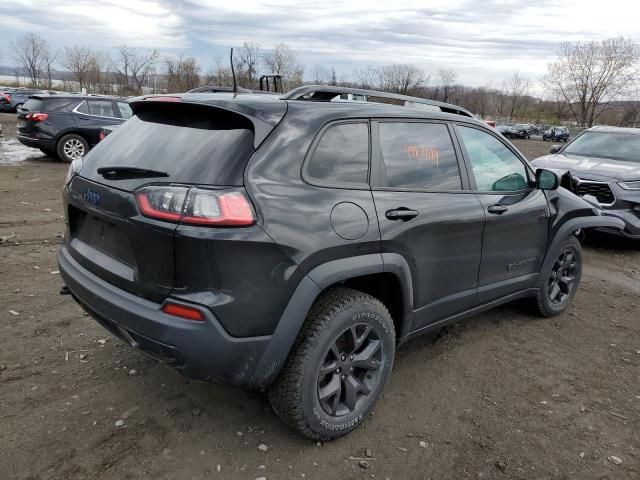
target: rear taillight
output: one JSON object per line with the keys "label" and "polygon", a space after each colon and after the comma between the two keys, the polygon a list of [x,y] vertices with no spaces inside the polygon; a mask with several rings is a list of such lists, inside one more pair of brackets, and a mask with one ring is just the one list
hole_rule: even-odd
{"label": "rear taillight", "polygon": [[99,133],[99,141],[105,140],[103,139],[106,138],[106,135],[101,131]]}
{"label": "rear taillight", "polygon": [[203,321],[204,317],[201,311],[196,308],[172,303],[167,303],[161,308],[164,313],[179,317],[190,320],[199,321]]}
{"label": "rear taillight", "polygon": [[141,213],[146,217],[173,222],[179,222],[192,225],[215,226],[248,226],[254,224],[256,220],[252,206],[243,192],[239,190],[212,190],[200,188],[172,187],[155,186],[153,187],[146,187],[136,193],[136,199]]}
{"label": "rear taillight", "polygon": [[9,104],[11,102],[11,98],[10,94],[5,93],[4,95],[3,93],[3,96]]}
{"label": "rear taillight", "polygon": [[37,122],[41,122],[47,119],[48,118],[48,114],[44,113],[28,113],[25,118],[30,121]]}

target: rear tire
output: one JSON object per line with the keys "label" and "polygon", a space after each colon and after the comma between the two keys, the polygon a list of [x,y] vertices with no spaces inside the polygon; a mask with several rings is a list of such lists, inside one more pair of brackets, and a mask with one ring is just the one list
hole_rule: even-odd
{"label": "rear tire", "polygon": [[395,353],[395,329],[388,310],[378,299],[359,291],[347,288],[336,288],[323,295],[312,308],[281,373],[269,390],[269,399],[274,410],[283,421],[307,437],[317,440],[331,440],[347,434],[362,423],[380,395],[392,370]]}
{"label": "rear tire", "polygon": [[536,302],[538,313],[544,317],[550,317],[558,315],[565,311],[571,303],[579,287],[582,269],[582,251],[580,242],[576,237],[571,236],[564,240],[554,262],[546,272],[541,272],[542,280]]}
{"label": "rear tire", "polygon": [[74,160],[83,156],[89,151],[89,146],[87,141],[81,136],[77,134],[66,134],[58,142],[56,150],[58,158],[65,162],[70,163]]}

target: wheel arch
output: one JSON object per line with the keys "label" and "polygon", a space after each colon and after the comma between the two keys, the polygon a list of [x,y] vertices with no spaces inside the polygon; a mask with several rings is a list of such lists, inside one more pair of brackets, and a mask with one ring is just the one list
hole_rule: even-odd
{"label": "wheel arch", "polygon": [[[273,335],[249,382],[254,387],[268,386],[277,377],[299,334],[309,311],[315,302],[324,292],[337,285],[343,285],[363,291],[379,298],[391,312],[398,339],[405,337],[410,332],[413,304],[413,287],[408,263],[400,254],[385,253],[363,255],[335,260],[319,265],[308,273],[299,284],[284,311]],[[395,295],[401,295],[399,300]]]}
{"label": "wheel arch", "polygon": [[542,265],[541,272],[545,272],[550,269],[558,254],[563,240],[577,231],[590,228],[607,227],[619,229],[624,229],[625,224],[622,220],[611,216],[599,215],[595,215],[590,217],[578,217],[568,220],[557,228],[546,254]]}

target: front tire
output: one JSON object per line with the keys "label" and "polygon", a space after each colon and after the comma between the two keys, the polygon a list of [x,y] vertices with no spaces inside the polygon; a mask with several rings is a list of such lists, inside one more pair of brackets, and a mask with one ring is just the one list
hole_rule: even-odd
{"label": "front tire", "polygon": [[56,150],[57,156],[63,161],[70,163],[74,160],[81,158],[89,151],[89,146],[87,141],[82,136],[75,134],[66,134],[58,142]]}
{"label": "front tire", "polygon": [[536,298],[536,303],[539,314],[545,317],[550,317],[558,315],[565,311],[571,303],[579,287],[582,269],[582,249],[579,240],[573,236],[569,236],[561,245],[560,252],[549,270],[541,273],[543,279],[541,283],[539,292]]}
{"label": "front tire", "polygon": [[315,440],[330,440],[342,436],[356,428],[364,420],[383,390],[392,369],[395,353],[395,329],[387,308],[376,298],[359,291],[342,287],[331,290],[319,299],[309,313],[302,330],[279,377],[269,389],[269,399],[275,411],[282,420],[304,435]]}

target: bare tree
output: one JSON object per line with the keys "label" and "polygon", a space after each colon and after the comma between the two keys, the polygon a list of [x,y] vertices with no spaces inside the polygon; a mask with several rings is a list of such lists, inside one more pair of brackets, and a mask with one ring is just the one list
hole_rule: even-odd
{"label": "bare tree", "polygon": [[165,60],[167,68],[167,78],[169,91],[174,92],[183,92],[195,88],[200,85],[200,67],[197,61],[194,57],[183,57],[181,54],[178,58],[167,57]]}
{"label": "bare tree", "polygon": [[95,65],[95,59],[93,54],[89,48],[75,46],[73,47],[65,47],[64,53],[62,59],[62,65],[71,72],[73,78],[79,85],[80,91],[88,85],[86,85],[89,73]]}
{"label": "bare tree", "polygon": [[506,82],[506,94],[508,95],[509,107],[509,117],[513,118],[518,115],[524,99],[528,94],[530,86],[529,80],[520,76],[519,72],[516,71]]}
{"label": "bare tree", "polygon": [[258,42],[244,42],[242,47],[238,50],[238,60],[234,63],[244,85],[248,88],[253,88],[256,86],[258,71],[258,67],[261,54],[261,48]]}
{"label": "bare tree", "polygon": [[443,90],[443,101],[448,103],[451,88],[455,83],[457,79],[457,74],[454,70],[448,69],[440,69],[438,72],[438,80]]}
{"label": "bare tree", "polygon": [[43,55],[48,48],[47,41],[35,33],[27,33],[14,42],[9,45],[13,53],[14,60],[18,62],[28,75],[33,86],[37,84],[43,59]]}
{"label": "bare tree", "polygon": [[53,79],[54,71],[53,66],[59,55],[60,51],[53,51],[47,46],[42,53],[42,57],[41,68],[46,79],[46,88],[51,89],[53,85]]}
{"label": "bare tree", "polygon": [[317,85],[322,84],[329,83],[331,79],[332,75],[332,71],[327,67],[323,65],[317,64],[311,68],[310,74],[312,83]]}
{"label": "bare tree", "polygon": [[562,97],[567,103],[575,120],[582,126],[591,126],[616,97],[621,96],[637,82],[638,68],[640,57],[640,46],[630,39],[619,37],[599,41],[571,43],[563,43],[560,47],[557,60],[548,66],[548,73],[543,79],[543,83],[548,89]]}
{"label": "bare tree", "polygon": [[382,88],[381,86],[382,80],[381,69],[377,68],[372,65],[368,65],[367,67],[360,69],[355,70],[353,75],[359,87],[365,89],[371,89]]}
{"label": "bare tree", "polygon": [[270,73],[282,75],[289,88],[293,88],[302,84],[304,71],[303,67],[298,63],[297,56],[291,48],[284,44],[280,44],[271,51],[264,54],[263,61]]}
{"label": "bare tree", "polygon": [[428,82],[428,78],[423,71],[413,65],[407,64],[394,64],[394,65],[383,67],[381,73],[381,85],[384,90],[395,93],[404,94],[410,94],[424,85]]}
{"label": "bare tree", "polygon": [[132,92],[138,94],[142,92],[142,87],[147,80],[150,73],[155,67],[159,55],[157,50],[140,51],[140,50],[123,45],[117,48],[116,56],[112,63],[114,69],[116,70],[122,92]]}

